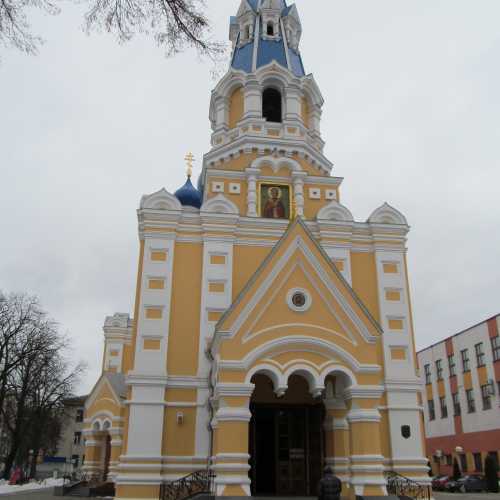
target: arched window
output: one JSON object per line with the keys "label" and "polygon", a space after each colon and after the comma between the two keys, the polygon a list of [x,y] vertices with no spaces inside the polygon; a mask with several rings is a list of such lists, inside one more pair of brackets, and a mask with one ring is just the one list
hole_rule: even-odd
{"label": "arched window", "polygon": [[278,123],[282,122],[282,102],[281,93],[277,90],[273,88],[266,88],[263,93],[263,118],[270,122],[276,122]]}
{"label": "arched window", "polygon": [[274,36],[274,24],[272,22],[268,22],[267,27],[267,35],[270,36]]}

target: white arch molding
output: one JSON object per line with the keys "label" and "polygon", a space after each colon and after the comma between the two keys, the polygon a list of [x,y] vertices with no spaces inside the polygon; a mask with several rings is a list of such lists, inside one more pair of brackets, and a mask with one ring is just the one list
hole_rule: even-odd
{"label": "white arch molding", "polygon": [[178,199],[164,188],[152,194],[142,196],[140,204],[140,209],[161,210],[169,210],[180,211],[182,210],[182,206]]}
{"label": "white arch molding", "polygon": [[257,199],[258,195],[257,190],[257,181],[260,180],[262,168],[269,167],[276,173],[282,168],[286,168],[290,171],[293,183],[293,193],[296,213],[299,217],[304,215],[304,197],[303,192],[304,178],[308,175],[304,171],[299,162],[291,158],[277,155],[270,155],[256,158],[246,170],[247,180],[247,217],[257,217]]}
{"label": "white arch molding", "polygon": [[409,226],[406,217],[400,212],[386,202],[374,211],[370,216],[367,221],[368,223],[377,224],[383,224],[402,225]]}
{"label": "white arch molding", "polygon": [[202,206],[200,210],[201,214],[209,214],[214,213],[219,214],[238,215],[239,211],[237,206],[231,201],[222,194],[218,194],[218,195],[207,200]]}

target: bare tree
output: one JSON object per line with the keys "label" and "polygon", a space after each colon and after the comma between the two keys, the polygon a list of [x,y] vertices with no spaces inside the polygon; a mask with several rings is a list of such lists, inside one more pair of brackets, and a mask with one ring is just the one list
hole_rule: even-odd
{"label": "bare tree", "polygon": [[37,54],[39,45],[42,43],[42,38],[31,33],[30,25],[28,21],[27,13],[30,9],[35,8],[40,9],[49,14],[54,15],[59,13],[59,9],[54,3],[49,0],[0,0],[0,43],[7,47],[13,47],[29,54]]}
{"label": "bare tree", "polygon": [[60,423],[63,416],[64,400],[72,395],[84,368],[81,362],[74,367],[69,361],[68,350],[70,346],[68,339],[59,333],[56,323],[49,319],[41,309],[36,298],[19,295],[3,296],[3,306],[1,318],[4,332],[9,332],[9,341],[3,358],[8,360],[9,370],[3,373],[3,399],[0,408],[0,414],[9,438],[8,452],[5,458],[4,477],[8,477],[13,464],[22,465],[26,463],[30,455],[28,450],[33,450],[32,473],[36,473],[36,458],[40,450],[52,446],[59,436]]}
{"label": "bare tree", "polygon": [[91,0],[91,7],[85,16],[87,31],[102,30],[115,34],[120,42],[130,40],[135,34],[143,33],[152,35],[158,45],[165,48],[167,56],[173,55],[189,47],[195,48],[199,54],[208,56],[213,59],[224,53],[225,44],[212,41],[209,36],[210,32],[210,23],[204,12],[206,8],[204,0]]}
{"label": "bare tree", "polygon": [[[200,56],[207,56],[215,62],[224,54],[226,45],[212,40],[210,36],[210,22],[205,13],[206,7],[204,0],[84,0],[90,6],[85,16],[85,28],[87,32],[104,31],[114,34],[121,43],[127,41],[137,34],[151,35],[157,44],[165,49],[165,55],[170,56],[188,48],[195,48]],[[32,34],[26,12],[32,8],[38,8],[50,14],[58,14],[60,10],[54,1],[48,0],[0,0],[0,43],[17,48],[27,53],[36,54],[42,41],[40,37]]]}

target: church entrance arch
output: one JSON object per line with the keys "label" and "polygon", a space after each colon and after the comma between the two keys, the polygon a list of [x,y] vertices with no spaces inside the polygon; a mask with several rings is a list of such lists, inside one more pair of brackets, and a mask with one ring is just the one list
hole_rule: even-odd
{"label": "church entrance arch", "polygon": [[252,495],[288,496],[292,495],[307,496],[315,494],[324,463],[324,439],[323,426],[325,410],[322,400],[313,398],[307,380],[298,374],[290,376],[287,389],[281,397],[276,396],[271,379],[266,375],[260,373],[252,376],[252,383],[256,385],[250,401],[251,418],[249,432],[250,472]]}

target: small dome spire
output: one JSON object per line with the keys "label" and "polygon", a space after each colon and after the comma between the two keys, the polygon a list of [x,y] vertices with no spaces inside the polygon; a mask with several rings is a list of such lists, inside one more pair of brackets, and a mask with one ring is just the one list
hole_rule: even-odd
{"label": "small dome spire", "polygon": [[184,206],[191,206],[199,209],[201,207],[202,201],[201,193],[194,187],[191,181],[191,176],[188,176],[185,184],[173,194],[180,202]]}

